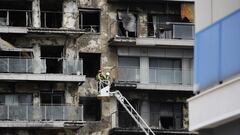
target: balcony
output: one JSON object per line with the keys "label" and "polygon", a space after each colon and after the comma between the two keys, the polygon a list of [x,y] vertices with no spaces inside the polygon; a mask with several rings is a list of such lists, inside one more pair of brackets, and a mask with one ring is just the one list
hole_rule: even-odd
{"label": "balcony", "polygon": [[[110,41],[110,45],[119,46],[135,46],[133,45],[141,46],[145,46],[149,47],[154,46],[178,46],[193,47],[194,42],[194,25],[193,23],[173,22],[166,22],[158,23],[148,22],[141,24],[138,23],[136,27],[136,31],[134,32],[129,32],[122,29],[119,24],[123,22],[121,21],[115,21],[110,24],[109,31],[110,38],[109,43]],[[146,37],[140,37],[140,28],[142,28],[147,29],[147,33],[143,33],[149,35]]]}
{"label": "balcony", "polygon": [[[83,63],[82,59],[72,60],[49,58],[41,59],[23,58],[5,57],[1,57],[0,60],[0,80],[20,80],[41,81],[65,81],[80,82],[85,81],[85,76],[82,75],[83,71]],[[53,71],[55,72],[50,72]]]}
{"label": "balcony", "polygon": [[[147,69],[141,69],[138,67],[118,67],[118,78],[117,80],[118,82],[116,86],[122,87],[131,86],[133,86],[129,84],[137,84],[136,88],[141,89],[163,90],[174,90],[187,91],[191,91],[193,90],[192,85],[193,74],[191,69],[182,69],[168,68],[170,69],[164,68],[152,68],[152,67],[146,70]],[[142,72],[145,75],[141,75]]]}
{"label": "balcony", "polygon": [[62,105],[48,105],[34,106],[30,104],[22,104],[18,105],[0,105],[0,127],[64,127],[68,126],[68,124],[74,123],[79,126],[83,126],[84,123],[83,118],[83,107],[82,105],[78,106]]}
{"label": "balcony", "polygon": [[[84,29],[71,29],[63,28],[62,25],[63,16],[63,12],[53,11],[41,11],[41,17],[39,21],[41,22],[41,27],[36,29],[33,25],[32,10],[24,10],[6,9],[0,9],[0,29],[1,27],[0,33],[30,33],[28,32],[35,33],[48,33],[65,34],[63,33],[72,34],[81,34],[87,31]],[[90,30],[86,32],[91,32]]]}

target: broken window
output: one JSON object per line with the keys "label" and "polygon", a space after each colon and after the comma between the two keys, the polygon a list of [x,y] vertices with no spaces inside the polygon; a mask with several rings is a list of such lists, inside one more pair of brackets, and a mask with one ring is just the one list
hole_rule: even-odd
{"label": "broken window", "polygon": [[63,46],[41,46],[41,58],[46,61],[46,73],[62,73],[63,67],[62,69],[63,61],[62,57],[63,55]]}
{"label": "broken window", "polygon": [[150,126],[153,127],[163,129],[178,129],[182,128],[182,115],[183,117],[182,108],[183,104],[182,103],[166,102],[151,102],[150,105],[150,113],[151,111],[150,118]]}
{"label": "broken window", "polygon": [[118,11],[117,17],[118,23],[118,36],[131,37],[137,37],[137,15],[131,12],[127,11]]}
{"label": "broken window", "polygon": [[148,35],[151,36],[164,39],[173,39],[171,38],[178,39],[193,39],[193,31],[194,33],[193,25],[188,23],[195,21],[194,20],[194,15],[193,3],[175,2],[164,2],[166,3],[162,3],[162,13],[154,14],[149,14],[148,17]]}
{"label": "broken window", "polygon": [[[124,128],[133,127],[138,127],[136,123],[133,119],[121,104],[118,103],[118,115],[119,115],[118,117],[119,127],[126,127]],[[131,104],[140,115],[141,103],[139,99],[129,99],[129,101]]]}
{"label": "broken window", "polygon": [[96,33],[100,32],[100,10],[90,10],[80,9],[79,16],[79,25],[80,29],[82,29],[87,32],[91,32]]}
{"label": "broken window", "polygon": [[31,20],[31,5],[32,5],[30,1],[19,1],[15,0],[17,1],[1,1],[0,4],[0,25],[16,26],[27,27],[25,26],[30,26]]}
{"label": "broken window", "polygon": [[96,77],[97,74],[99,69],[100,69],[100,60],[101,54],[97,53],[81,53],[80,52],[79,57],[83,59],[83,74],[87,76],[88,77]]}
{"label": "broken window", "polygon": [[62,15],[63,17],[62,10],[62,0],[53,0],[45,1],[41,0],[40,3],[41,7],[40,5],[41,11],[41,25],[42,27],[51,28],[58,28],[62,27]]}
{"label": "broken window", "polygon": [[101,118],[101,105],[100,100],[99,100],[95,97],[80,97],[79,102],[79,104],[82,104],[84,108],[84,120],[89,121],[99,121]]}

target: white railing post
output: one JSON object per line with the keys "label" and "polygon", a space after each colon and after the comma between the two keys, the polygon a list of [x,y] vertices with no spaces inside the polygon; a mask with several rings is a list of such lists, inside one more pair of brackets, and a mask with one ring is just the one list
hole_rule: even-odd
{"label": "white railing post", "polygon": [[6,25],[9,26],[9,21],[10,23],[9,18],[9,10],[7,10],[7,16],[6,21]]}
{"label": "white railing post", "polygon": [[45,119],[46,120],[47,120],[47,116],[46,105],[44,107],[44,113],[45,117],[44,115]]}
{"label": "white railing post", "polygon": [[84,110],[84,106],[83,105],[79,106],[81,107],[80,112],[81,112],[81,116],[80,120],[82,120],[83,122],[84,118],[84,113],[83,115]]}
{"label": "white railing post", "polygon": [[65,120],[65,106],[62,106],[63,114],[63,120]]}
{"label": "white railing post", "polygon": [[10,66],[9,68],[10,64],[10,60],[11,59],[7,58],[7,72],[10,72],[10,68],[9,70]]}
{"label": "white railing post", "polygon": [[26,27],[28,27],[28,11],[25,11],[26,22],[24,23],[26,23]]}
{"label": "white railing post", "polygon": [[9,105],[7,105],[7,118],[9,121],[10,117],[9,114],[10,116],[9,111]]}
{"label": "white railing post", "polygon": [[29,120],[28,116],[29,118],[28,109],[28,105],[26,105],[26,120]]}

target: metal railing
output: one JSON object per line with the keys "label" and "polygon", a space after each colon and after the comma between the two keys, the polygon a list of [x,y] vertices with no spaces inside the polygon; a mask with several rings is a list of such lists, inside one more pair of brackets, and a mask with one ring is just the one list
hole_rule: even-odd
{"label": "metal railing", "polygon": [[194,24],[192,23],[174,22],[160,22],[156,23],[150,22],[145,23],[147,24],[148,32],[148,36],[151,37],[163,39],[187,39],[191,40],[194,39],[194,32],[195,34],[194,28]]}
{"label": "metal railing", "polygon": [[119,27],[119,23],[121,23],[122,22],[117,20],[110,23],[108,32],[110,36],[110,38],[122,38],[137,37],[139,36],[140,28],[144,28],[148,30],[147,31],[148,37],[154,38],[167,39],[187,39],[191,40],[194,39],[194,35],[195,33],[194,28],[194,24],[193,23],[177,22],[156,22],[158,23],[149,22],[139,23],[137,20],[136,25],[136,30],[135,35],[128,35],[127,37],[126,33],[122,33],[121,29]]}
{"label": "metal railing", "polygon": [[[27,27],[31,27],[32,25],[32,11],[30,10],[22,10],[6,9],[0,9],[0,26],[12,26]],[[19,19],[20,18],[22,19]]]}
{"label": "metal railing", "polygon": [[0,73],[34,73],[34,71],[39,70],[37,71],[43,73],[47,73],[48,64],[46,63],[51,61],[52,60],[60,64],[61,65],[56,65],[56,70],[59,69],[62,71],[58,73],[68,74],[71,75],[76,74],[80,75],[83,74],[83,61],[80,57],[80,59],[70,60],[59,58],[44,58],[40,59],[24,58],[6,57],[0,57]]}
{"label": "metal railing", "polygon": [[82,105],[78,106],[62,105],[47,105],[35,106],[27,104],[22,104],[18,105],[0,105],[0,120],[20,121],[83,121],[83,107]]}
{"label": "metal railing", "polygon": [[[148,67],[150,68],[145,70],[148,71],[149,69],[149,83],[155,83],[165,85],[192,85],[193,74],[191,69],[173,68],[162,68]],[[132,67],[128,66],[130,67],[118,67],[118,81],[127,82],[140,82],[140,68],[138,67]]]}
{"label": "metal railing", "polygon": [[1,57],[0,60],[0,72],[13,73],[32,73],[33,71],[33,66],[32,68],[33,63],[33,59],[21,58],[13,58]]}
{"label": "metal railing", "polygon": [[169,84],[182,85],[192,85],[192,70],[190,69],[172,68],[156,68],[150,67],[149,70],[149,82],[152,83],[156,83],[165,85]]}
{"label": "metal railing", "polygon": [[[181,119],[177,120],[176,121],[177,117],[173,117],[177,114],[173,112],[141,112],[141,116],[144,120],[148,122],[148,125],[153,129],[169,129],[176,130],[183,129],[182,124],[183,122],[183,118],[179,118]],[[117,111],[118,117],[118,127],[129,128],[138,128],[137,124],[134,122],[126,111]],[[170,125],[164,125],[164,121],[160,119],[165,117],[172,118],[171,120],[168,120],[168,124]]]}
{"label": "metal railing", "polygon": [[41,27],[48,28],[58,28],[62,27],[62,20],[63,14],[62,12],[54,11],[41,11]]}
{"label": "metal railing", "polygon": [[81,25],[79,26],[82,31],[86,32],[95,33],[99,33],[100,31],[100,25]]}
{"label": "metal railing", "polygon": [[118,67],[118,81],[122,81],[135,82],[139,82],[140,80],[140,71],[139,67]]}

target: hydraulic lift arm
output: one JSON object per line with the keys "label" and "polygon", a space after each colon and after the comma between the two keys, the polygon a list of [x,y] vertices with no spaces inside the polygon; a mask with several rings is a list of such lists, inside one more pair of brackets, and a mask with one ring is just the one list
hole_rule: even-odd
{"label": "hydraulic lift arm", "polygon": [[112,96],[116,97],[116,98],[121,104],[128,113],[134,120],[137,124],[142,130],[146,135],[155,135],[155,134],[152,130],[148,125],[138,113],[126,98],[122,95],[120,91],[116,90],[117,91],[110,92],[110,82],[108,81],[100,81],[98,85],[99,89],[99,97],[105,97]]}

